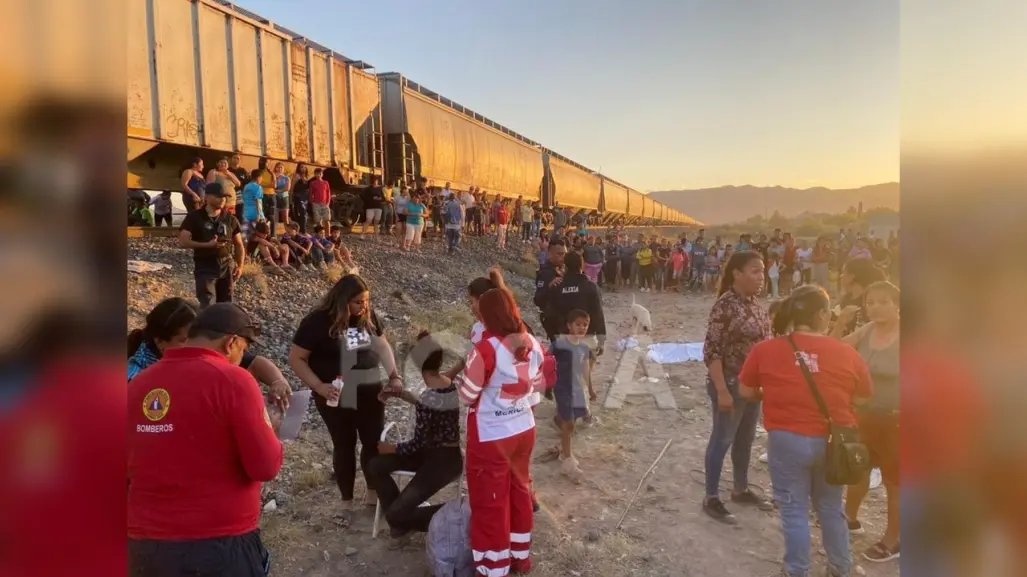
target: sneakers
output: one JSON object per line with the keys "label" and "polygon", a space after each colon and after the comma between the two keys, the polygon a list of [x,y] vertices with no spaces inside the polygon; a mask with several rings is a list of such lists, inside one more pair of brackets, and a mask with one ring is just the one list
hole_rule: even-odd
{"label": "sneakers", "polygon": [[572,456],[564,459],[560,459],[560,471],[563,475],[576,481],[583,479],[584,472],[580,468],[577,459]]}
{"label": "sneakers", "polygon": [[702,507],[703,512],[712,518],[723,523],[732,525],[737,524],[737,519],[725,506],[719,498],[708,498],[704,500]]}
{"label": "sneakers", "polygon": [[864,534],[865,530],[859,521],[847,521],[847,523],[850,534],[857,535]]}
{"label": "sneakers", "polygon": [[774,511],[774,506],[773,502],[763,497],[756,494],[752,490],[747,490],[739,494],[732,493],[731,498],[732,502],[745,505],[753,505],[762,511]]}
{"label": "sneakers", "polygon": [[900,546],[896,545],[893,550],[880,541],[870,548],[865,551],[862,555],[867,561],[878,563],[883,563],[900,558]]}

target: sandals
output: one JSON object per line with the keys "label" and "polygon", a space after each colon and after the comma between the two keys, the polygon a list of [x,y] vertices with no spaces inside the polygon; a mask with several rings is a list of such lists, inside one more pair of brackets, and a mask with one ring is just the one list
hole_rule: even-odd
{"label": "sandals", "polygon": [[332,522],[336,525],[340,527],[347,528],[352,524],[353,514],[353,510],[343,510],[338,513],[332,517]]}
{"label": "sandals", "polygon": [[894,549],[891,549],[882,542],[878,542],[863,553],[863,557],[868,561],[878,563],[884,563],[899,558],[900,554],[900,548],[898,544]]}

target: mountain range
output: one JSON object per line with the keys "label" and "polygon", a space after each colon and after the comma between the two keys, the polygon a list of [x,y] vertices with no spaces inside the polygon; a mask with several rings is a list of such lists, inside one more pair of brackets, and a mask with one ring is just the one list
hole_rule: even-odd
{"label": "mountain range", "polygon": [[892,182],[851,189],[830,189],[822,187],[799,189],[780,187],[762,187],[749,185],[687,190],[656,191],[649,193],[650,197],[671,207],[682,211],[691,217],[710,225],[739,222],[757,214],[771,215],[776,211],[787,217],[794,217],[806,212],[835,214],[844,212],[862,202],[864,210],[881,207],[899,210],[899,183]]}

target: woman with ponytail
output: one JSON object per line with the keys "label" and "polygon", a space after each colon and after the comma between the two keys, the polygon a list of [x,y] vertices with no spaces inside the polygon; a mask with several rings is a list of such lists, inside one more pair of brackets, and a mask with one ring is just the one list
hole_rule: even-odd
{"label": "woman with ponytail", "polygon": [[132,330],[128,335],[128,364],[127,379],[130,383],[138,374],[161,359],[166,349],[181,346],[186,341],[189,329],[197,315],[199,309],[197,304],[179,297],[173,297],[164,300],[154,307],[146,317],[145,328]]}
{"label": "woman with ponytail", "polygon": [[533,508],[530,486],[530,461],[535,442],[535,422],[532,410],[533,393],[554,381],[553,363],[546,361],[543,347],[527,330],[513,296],[507,289],[500,287],[485,291],[477,301],[478,316],[484,327],[482,339],[469,354],[465,369],[454,381],[461,401],[468,406],[466,463],[468,491],[471,510],[470,533],[473,556],[478,573],[494,575],[530,571],[532,566],[530,555]]}
{"label": "woman with ponytail", "polygon": [[762,510],[773,510],[773,504],[749,488],[748,473],[760,411],[760,403],[747,401],[739,397],[738,375],[751,347],[771,336],[770,319],[758,298],[763,292],[764,264],[760,253],[752,251],[740,251],[730,256],[722,276],[717,298],[710,313],[704,347],[704,359],[708,369],[706,384],[712,407],[712,428],[705,456],[705,476],[706,492],[702,507],[703,511],[712,518],[732,525],[738,521],[720,499],[720,482],[724,461],[730,451],[733,470],[733,488],[731,499],[733,503],[755,506]]}
{"label": "woman with ponytail", "polygon": [[[135,329],[128,334],[128,369],[127,380],[130,382],[145,369],[158,362],[167,349],[181,346],[185,343],[190,328],[199,312],[197,303],[178,297],[172,297],[161,302],[147,315],[145,328]],[[267,358],[247,351],[243,356],[239,366],[248,371],[260,383],[268,387],[268,400],[283,410],[287,410],[291,399],[292,390],[288,381],[274,362]]]}
{"label": "woman with ponytail", "polygon": [[842,427],[857,427],[853,405],[872,396],[871,374],[860,354],[849,345],[826,335],[831,316],[829,298],[825,290],[817,285],[804,285],[782,301],[773,319],[774,338],[753,345],[739,376],[741,397],[751,402],[763,401],[764,425],[768,433],[767,451],[774,497],[780,508],[780,517],[785,538],[784,575],[797,576],[809,575],[811,562],[810,503],[816,509],[829,566],[827,576],[847,577],[854,571],[849,542],[849,529],[843,509],[843,486],[828,484],[825,472],[829,425],[817,402],[800,362],[805,365],[830,414],[832,424]]}

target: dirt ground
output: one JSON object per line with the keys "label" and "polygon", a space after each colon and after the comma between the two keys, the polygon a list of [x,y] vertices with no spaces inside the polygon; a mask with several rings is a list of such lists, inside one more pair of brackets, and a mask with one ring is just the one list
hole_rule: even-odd
{"label": "dirt ground", "polygon": [[[649,375],[667,383],[677,409],[659,409],[652,396],[629,396],[620,409],[603,409],[610,381],[621,359],[611,344],[628,334],[630,295],[624,291],[604,294],[610,345],[597,365],[594,380],[600,398],[594,405],[600,424],[580,431],[573,445],[588,479],[579,485],[559,475],[556,463],[535,463],[533,470],[542,511],[536,516],[533,550],[536,568],[533,574],[545,577],[705,576],[738,577],[770,575],[779,568],[783,545],[777,515],[733,507],[740,522],[735,526],[722,525],[701,514],[703,456],[710,427],[709,404],[704,385],[705,371],[703,364],[647,365]],[[262,524],[266,542],[273,555],[273,576],[386,575],[397,577],[429,575],[424,562],[423,540],[417,538],[404,549],[390,550],[387,534],[371,539],[373,508],[361,512],[349,528],[338,527],[331,522],[339,494],[329,478],[330,444],[324,428],[311,427],[286,450],[293,470],[290,482],[275,489],[289,498],[277,511],[265,513]],[[655,322],[652,342],[700,342],[713,297],[650,293],[634,297],[651,311]],[[854,536],[853,551],[863,551],[884,531],[884,489],[872,490],[860,514],[867,535]],[[555,430],[548,425],[556,406],[545,401],[538,409],[538,455],[557,443]],[[762,431],[757,439],[750,478],[756,490],[769,494],[770,483],[766,465],[757,461],[767,438]],[[620,529],[614,529],[640,479],[669,439],[671,443],[654,474],[640,492]],[[857,562],[872,577],[898,577],[898,563],[872,564],[856,556]],[[826,560],[814,530],[814,559],[819,571]],[[456,497],[455,483],[435,499],[444,500]],[[636,380],[644,380],[641,363],[633,371]],[[357,498],[364,492],[363,481],[358,479]],[[730,458],[723,479],[730,480]]]}

